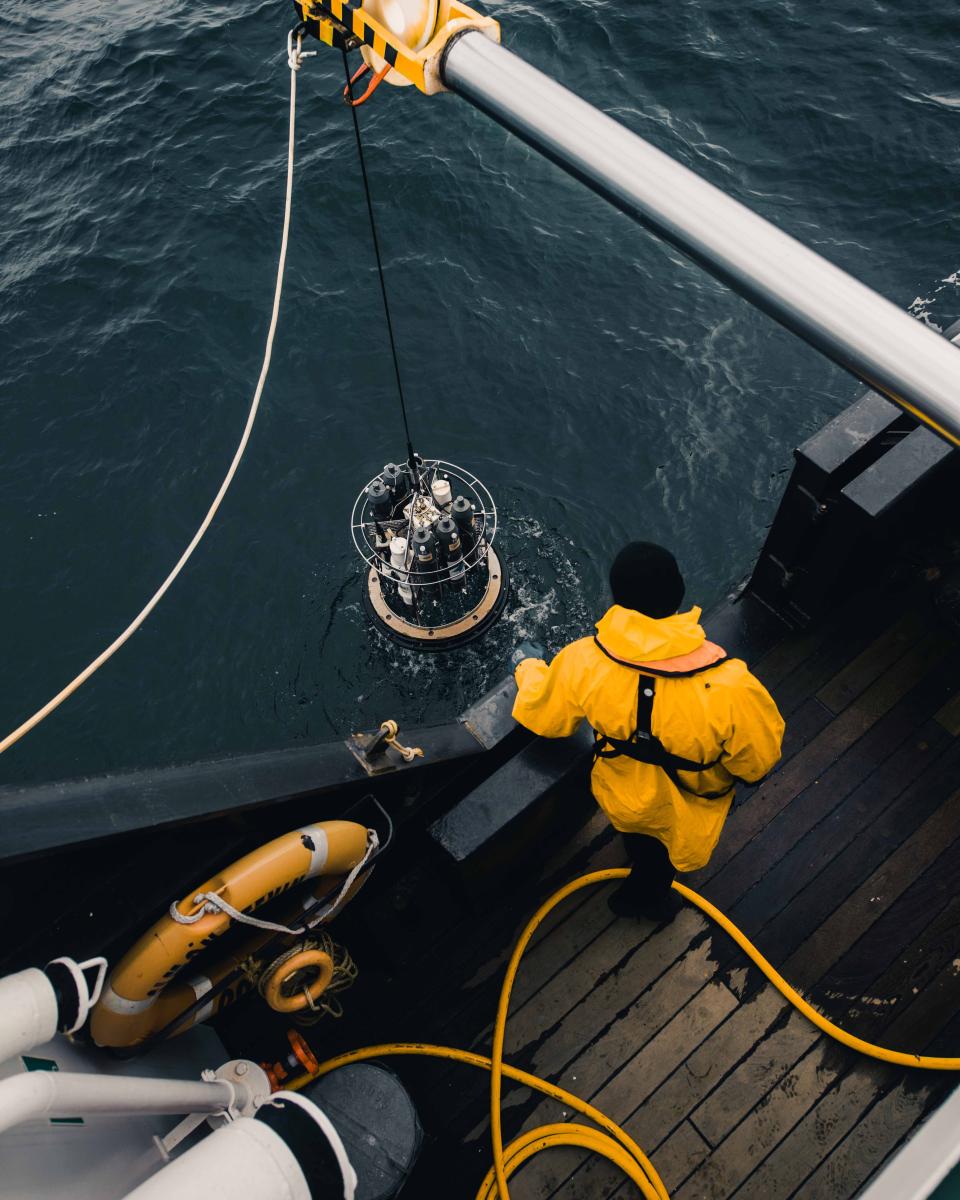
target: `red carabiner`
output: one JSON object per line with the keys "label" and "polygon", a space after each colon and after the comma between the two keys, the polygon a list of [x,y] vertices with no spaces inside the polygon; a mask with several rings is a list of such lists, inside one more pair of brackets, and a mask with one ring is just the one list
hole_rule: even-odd
{"label": "red carabiner", "polygon": [[371,69],[365,62],[354,74],[350,79],[349,84],[345,85],[343,92],[344,102],[350,106],[355,108],[360,106],[368,100],[383,81],[390,69],[389,64],[385,65],[382,70],[376,73],[364,92],[359,98],[353,99],[352,87],[363,75]]}

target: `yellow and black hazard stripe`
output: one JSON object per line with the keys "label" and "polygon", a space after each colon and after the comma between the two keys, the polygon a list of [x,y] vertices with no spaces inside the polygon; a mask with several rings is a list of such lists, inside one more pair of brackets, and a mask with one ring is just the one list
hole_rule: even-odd
{"label": "yellow and black hazard stripe", "polygon": [[491,18],[482,16],[460,0],[441,0],[439,25],[429,43],[421,51],[414,50],[395,39],[391,33],[359,5],[348,0],[294,0],[294,6],[308,32],[325,44],[347,50],[366,45],[388,65],[423,92],[429,94],[442,89],[435,79],[428,80],[426,70],[428,63],[437,57],[452,35],[474,27],[499,42],[499,24]]}
{"label": "yellow and black hazard stripe", "polygon": [[324,43],[339,48],[353,49],[362,44],[368,45],[392,67],[396,66],[399,55],[398,47],[390,44],[382,33],[378,33],[371,21],[362,10],[342,0],[295,0],[294,6],[306,27],[308,32]]}
{"label": "yellow and black hazard stripe", "polygon": [[399,65],[401,49],[390,42],[381,26],[361,9],[343,0],[294,0],[294,6],[310,33],[324,43],[339,48],[351,49],[361,44],[367,45],[391,67],[396,69],[416,83],[418,72],[421,83],[423,75],[422,66],[407,59],[408,70]]}

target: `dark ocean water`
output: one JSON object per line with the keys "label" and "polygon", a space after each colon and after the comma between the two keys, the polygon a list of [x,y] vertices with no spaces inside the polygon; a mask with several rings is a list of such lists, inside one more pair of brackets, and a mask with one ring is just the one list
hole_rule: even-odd
{"label": "dark ocean water", "polygon": [[[605,560],[631,535],[675,546],[695,600],[707,608],[749,569],[784,483],[792,448],[855,394],[850,379],[459,101],[385,89],[361,113],[417,449],[469,465],[495,492],[517,588],[507,617],[483,645],[454,657],[416,659],[368,633],[347,525],[354,494],[403,445],[338,54],[327,50],[302,70],[291,255],[271,377],[249,451],[216,523],[174,588],[141,632],[72,699],[2,759],[2,780],[46,779],[322,741],[393,716],[407,722],[448,718],[500,675],[512,644],[533,635],[554,647],[588,629],[603,605]],[[0,516],[6,569],[0,574],[4,733],[50,697],[124,627],[169,570],[206,510],[240,436],[262,357],[281,229],[288,81],[283,44],[293,13],[281,0],[12,4],[0,13]],[[950,6],[847,0],[815,5],[781,0],[517,1],[489,5],[510,47],[904,307],[940,327],[959,316],[957,198],[960,193],[960,15]]]}

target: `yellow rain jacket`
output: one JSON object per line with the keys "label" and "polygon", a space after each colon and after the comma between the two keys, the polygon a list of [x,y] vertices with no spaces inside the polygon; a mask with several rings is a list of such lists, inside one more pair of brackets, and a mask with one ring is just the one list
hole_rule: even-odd
{"label": "yellow rain jacket", "polygon": [[722,793],[719,799],[704,799],[674,785],[665,769],[624,756],[597,759],[592,774],[593,794],[617,830],[655,836],[665,844],[675,869],[686,872],[707,864],[730,808],[736,781],[754,782],[766,775],[779,760],[784,722],[771,696],[740,659],[726,659],[722,650],[706,640],[698,608],[659,620],[614,604],[597,624],[597,636],[576,640],[558,653],[549,666],[541,659],[524,659],[516,669],[518,694],[512,713],[517,721],[540,736],[559,737],[571,735],[585,717],[599,733],[627,740],[636,730],[638,693],[645,674],[656,678],[650,729],[671,753],[702,763],[720,762],[701,772],[680,772],[680,779],[698,793]]}

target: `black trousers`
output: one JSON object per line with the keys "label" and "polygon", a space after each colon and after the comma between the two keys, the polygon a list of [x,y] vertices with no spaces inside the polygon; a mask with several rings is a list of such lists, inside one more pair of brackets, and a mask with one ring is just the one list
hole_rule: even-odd
{"label": "black trousers", "polygon": [[624,845],[632,867],[631,873],[622,885],[623,890],[639,903],[659,899],[667,893],[677,873],[662,842],[656,838],[645,834],[622,833]]}

